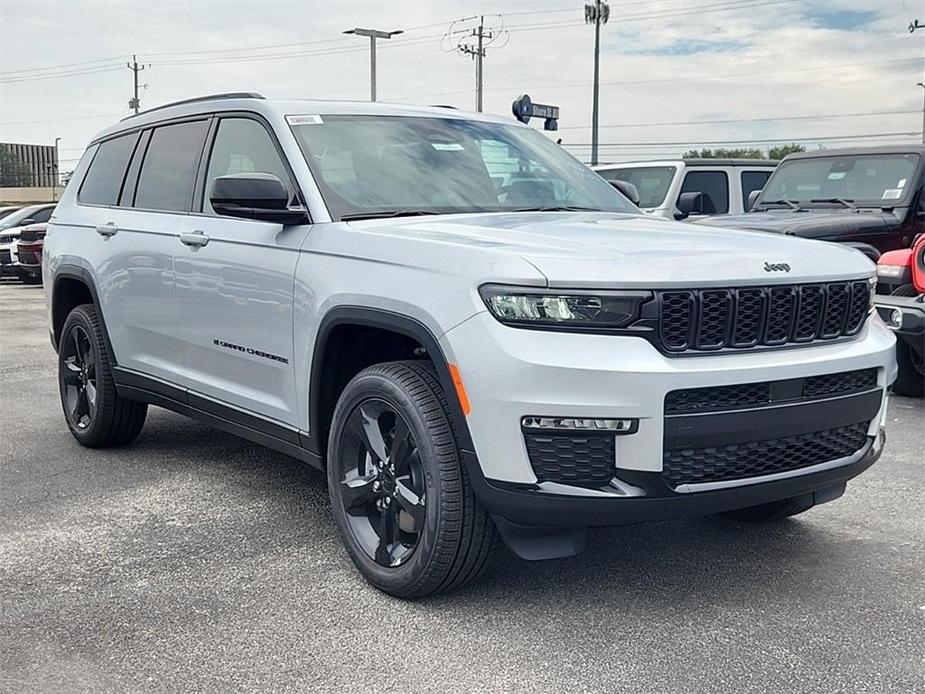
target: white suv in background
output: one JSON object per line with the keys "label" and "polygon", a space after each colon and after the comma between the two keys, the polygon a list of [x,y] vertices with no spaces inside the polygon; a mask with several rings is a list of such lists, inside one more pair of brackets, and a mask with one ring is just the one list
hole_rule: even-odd
{"label": "white suv in background", "polygon": [[141,431],[149,404],[167,408],[291,455],[326,472],[332,510],[348,553],[367,581],[395,596],[416,597],[461,586],[485,572],[503,542],[527,559],[562,557],[582,550],[588,527],[715,513],[753,521],[789,516],[835,498],[882,453],[887,387],[895,377],[894,336],[871,312],[874,265],[854,250],[806,240],[677,224],[640,214],[620,193],[537,131],[502,118],[447,109],[351,102],[271,101],[250,93],[197,98],[130,117],[100,133],[87,148],[48,228],[42,261],[64,419],[77,442],[94,448],[129,444]]}
{"label": "white suv in background", "polygon": [[639,207],[645,212],[669,219],[683,219],[710,215],[741,214],[747,211],[750,192],[761,190],[778,163],[774,160],[746,159],[712,159],[708,158],[635,162],[600,165],[592,168],[608,181],[622,181],[634,185],[639,195]]}

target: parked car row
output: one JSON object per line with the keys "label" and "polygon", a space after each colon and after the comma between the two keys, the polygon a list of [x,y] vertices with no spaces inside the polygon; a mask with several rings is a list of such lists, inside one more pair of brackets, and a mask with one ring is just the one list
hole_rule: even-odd
{"label": "parked car row", "polygon": [[13,206],[0,208],[0,277],[16,277],[27,284],[38,284],[42,282],[41,263],[41,254],[47,223],[56,207],[54,203],[17,207]]}

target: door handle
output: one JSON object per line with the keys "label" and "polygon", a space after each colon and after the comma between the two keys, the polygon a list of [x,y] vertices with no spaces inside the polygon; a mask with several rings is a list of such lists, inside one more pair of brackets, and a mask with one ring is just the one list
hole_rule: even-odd
{"label": "door handle", "polygon": [[107,222],[106,224],[98,225],[96,228],[97,233],[106,238],[114,236],[118,232],[118,228],[114,222]]}
{"label": "door handle", "polygon": [[180,242],[190,247],[202,247],[207,245],[210,239],[210,237],[206,235],[200,230],[195,230],[190,233],[184,233],[180,235]]}

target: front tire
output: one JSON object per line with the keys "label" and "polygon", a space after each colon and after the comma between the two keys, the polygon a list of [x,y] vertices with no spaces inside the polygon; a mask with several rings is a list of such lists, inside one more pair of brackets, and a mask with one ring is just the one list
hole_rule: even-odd
{"label": "front tire", "polygon": [[430,363],[407,361],[375,365],[363,370],[348,383],[336,406],[329,438],[327,477],[335,520],[351,559],[367,581],[384,592],[400,598],[417,598],[460,587],[484,574],[500,549],[500,538],[491,519],[474,497],[449,418],[445,397]]}
{"label": "front tire", "polygon": [[103,330],[96,307],[92,304],[84,304],[73,309],[63,324],[58,350],[58,369],[60,398],[68,426],[75,439],[82,445],[93,448],[123,445],[135,439],[143,427],[147,410],[147,404],[126,400],[117,394],[113,380],[111,359],[107,349]]}

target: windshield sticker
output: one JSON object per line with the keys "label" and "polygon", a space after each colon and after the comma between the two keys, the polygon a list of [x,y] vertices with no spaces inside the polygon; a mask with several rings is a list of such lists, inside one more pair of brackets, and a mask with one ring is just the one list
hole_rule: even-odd
{"label": "windshield sticker", "polygon": [[900,189],[904,188],[908,179],[904,178],[899,180],[896,187]]}
{"label": "windshield sticker", "polygon": [[285,117],[288,124],[292,126],[323,124],[323,118],[319,115],[290,115]]}
{"label": "windshield sticker", "polygon": [[883,194],[882,199],[886,200],[889,199],[897,199],[901,198],[902,194],[902,189],[886,189]]}
{"label": "windshield sticker", "polygon": [[845,178],[847,172],[830,172],[828,175],[828,180],[840,180]]}
{"label": "windshield sticker", "polygon": [[463,145],[459,143],[431,143],[433,148],[439,151],[463,151],[464,149]]}

